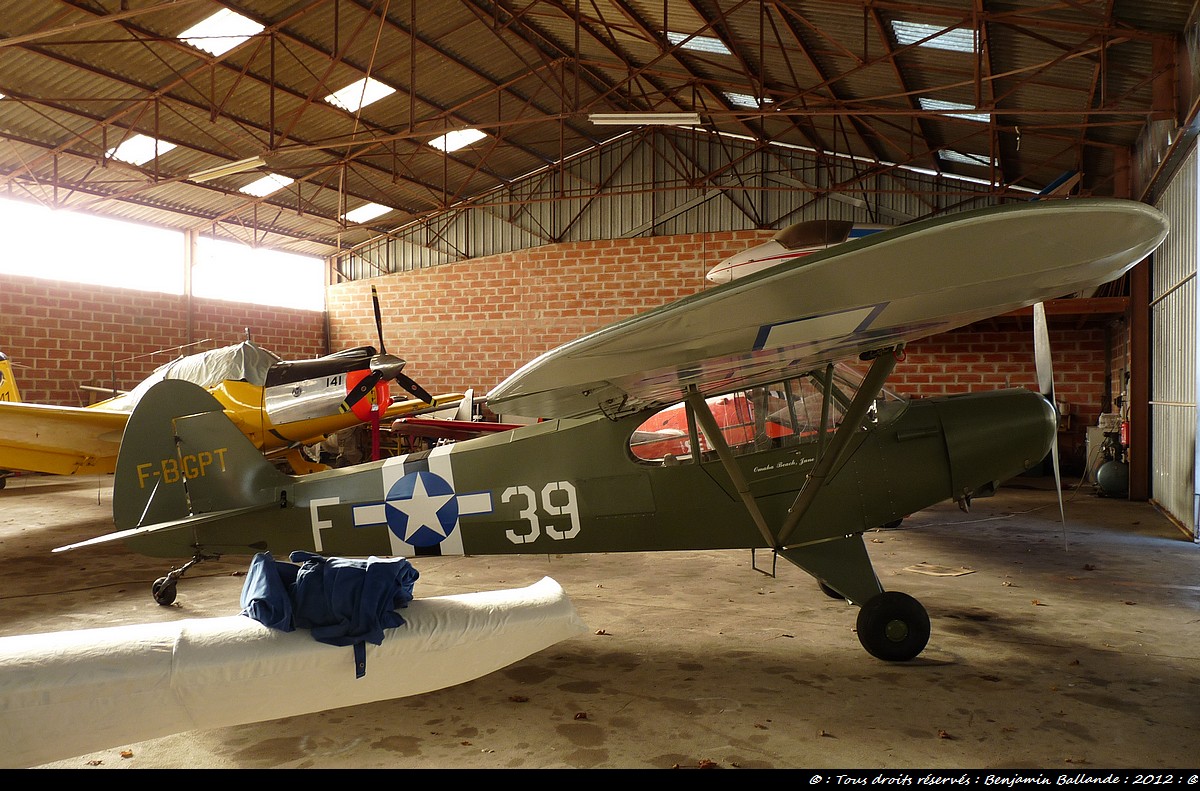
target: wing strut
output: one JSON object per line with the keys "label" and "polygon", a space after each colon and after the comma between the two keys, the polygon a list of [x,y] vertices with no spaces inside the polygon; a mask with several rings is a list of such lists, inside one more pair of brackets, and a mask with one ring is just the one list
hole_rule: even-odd
{"label": "wing strut", "polygon": [[826,366],[824,375],[821,420],[818,438],[819,442],[818,449],[818,455],[823,456],[828,440],[829,418],[832,400],[833,378],[834,367],[831,363]]}
{"label": "wing strut", "polygon": [[[776,542],[741,470],[737,464],[722,432],[703,397],[693,384],[689,389],[686,401],[716,451],[724,469],[731,479],[755,524],[769,546],[776,547]],[[692,447],[698,449],[699,445],[694,442]]]}
{"label": "wing strut", "polygon": [[781,529],[777,546],[783,546],[816,497],[826,478],[833,469],[855,433],[861,426],[876,396],[895,367],[902,345],[884,351],[876,357],[853,399],[847,408],[841,424],[813,468],[796,498]]}

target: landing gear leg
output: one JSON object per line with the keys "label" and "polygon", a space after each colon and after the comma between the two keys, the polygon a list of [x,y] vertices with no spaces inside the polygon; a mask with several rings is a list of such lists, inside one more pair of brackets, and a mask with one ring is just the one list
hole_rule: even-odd
{"label": "landing gear leg", "polygon": [[211,559],[215,556],[207,556],[198,554],[178,569],[173,569],[165,576],[156,579],[152,586],[152,596],[156,603],[163,606],[171,605],[175,601],[177,594],[177,582],[189,568],[205,560]]}
{"label": "landing gear leg", "polygon": [[901,592],[885,591],[871,598],[862,605],[857,620],[857,632],[861,644],[874,657],[887,661],[907,661],[917,656],[926,646],[930,633],[930,623],[927,612],[917,600]]}

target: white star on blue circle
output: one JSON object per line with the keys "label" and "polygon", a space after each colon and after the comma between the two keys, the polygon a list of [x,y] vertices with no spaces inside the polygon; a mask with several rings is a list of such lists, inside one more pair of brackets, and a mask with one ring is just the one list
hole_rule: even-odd
{"label": "white star on blue circle", "polygon": [[390,530],[403,541],[411,545],[421,547],[435,546],[445,540],[455,528],[459,514],[457,499],[453,488],[444,478],[432,472],[420,471],[406,474],[395,482],[390,489],[385,500],[386,521]]}

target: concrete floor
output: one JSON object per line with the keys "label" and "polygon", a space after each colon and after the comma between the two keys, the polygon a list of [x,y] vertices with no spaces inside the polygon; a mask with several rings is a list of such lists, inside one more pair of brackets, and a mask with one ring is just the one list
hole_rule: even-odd
{"label": "concrete floor", "polygon": [[[885,588],[909,592],[924,603],[933,621],[929,646],[917,660],[902,664],[881,663],[862,650],[853,631],[857,609],[824,596],[811,578],[782,561],[774,578],[753,570],[749,551],[418,559],[417,598],[530,585],[548,575],[565,588],[590,630],[480,679],[429,694],[237,727],[181,733],[47,764],[55,768],[697,768],[942,768],[1147,769],[1196,767],[1200,722],[1200,549],[1150,505],[1094,496],[1088,486],[1069,493],[1065,531],[1048,480],[1021,477],[965,514],[948,502],[914,515],[900,528],[869,533],[869,549]],[[175,605],[162,608],[151,601],[149,587],[169,566],[112,545],[53,555],[50,548],[111,530],[111,479],[22,476],[0,491],[0,553],[5,565],[0,598],[0,636],[235,614],[249,557],[204,564],[184,577]],[[968,574],[936,576],[911,570],[918,563]]]}

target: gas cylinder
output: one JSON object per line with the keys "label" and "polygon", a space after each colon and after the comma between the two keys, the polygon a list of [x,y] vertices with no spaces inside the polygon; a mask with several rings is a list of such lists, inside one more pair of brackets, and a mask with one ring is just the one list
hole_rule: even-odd
{"label": "gas cylinder", "polygon": [[1126,496],[1128,492],[1129,472],[1127,463],[1113,459],[1101,465],[1096,475],[1096,480],[1102,494],[1106,496]]}

